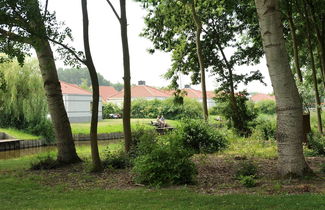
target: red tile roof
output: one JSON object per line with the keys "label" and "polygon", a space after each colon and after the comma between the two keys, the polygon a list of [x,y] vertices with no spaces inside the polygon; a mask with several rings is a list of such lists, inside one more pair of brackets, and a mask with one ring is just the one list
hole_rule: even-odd
{"label": "red tile roof", "polygon": [[100,95],[105,102],[109,97],[114,95],[118,93],[117,89],[116,91],[112,86],[99,86]]}
{"label": "red tile roof", "polygon": [[[139,85],[137,86],[132,86],[131,89],[131,97],[134,98],[139,98],[156,97],[167,98],[171,96],[171,95],[153,87],[152,87],[145,85]],[[123,90],[110,97],[108,97],[114,99],[119,98],[123,98],[124,96],[124,90]]]}
{"label": "red tile roof", "polygon": [[[192,98],[199,99],[197,98],[202,98],[202,91],[193,89],[191,88],[187,88],[183,89],[187,92],[187,97]],[[214,97],[215,95],[216,94],[212,91],[207,91],[207,98],[209,99]]]}
{"label": "red tile roof", "polygon": [[61,81],[60,82],[62,93],[63,94],[68,94],[85,95],[92,95],[92,92],[91,92],[87,90],[83,89],[75,84],[65,83],[67,82]]}
{"label": "red tile roof", "polygon": [[273,96],[266,94],[262,94],[263,93],[259,94],[256,94],[251,97],[251,100],[255,102],[266,100],[271,100],[275,101],[275,96]]}

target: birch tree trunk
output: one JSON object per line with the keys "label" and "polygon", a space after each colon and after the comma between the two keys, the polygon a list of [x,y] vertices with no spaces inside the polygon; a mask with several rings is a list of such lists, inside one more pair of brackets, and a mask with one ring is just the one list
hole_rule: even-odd
{"label": "birch tree trunk", "polygon": [[310,171],[303,154],[302,139],[303,141],[303,116],[302,105],[297,88],[295,84],[293,76],[290,70],[289,62],[283,35],[283,27],[281,23],[280,14],[277,0],[255,0],[258,15],[261,34],[269,72],[276,99],[277,113],[277,132],[278,154],[278,171],[281,176],[301,176]]}
{"label": "birch tree trunk", "polygon": [[44,88],[46,93],[49,111],[50,113],[54,128],[55,135],[57,142],[57,147],[58,151],[57,160],[60,162],[65,164],[79,162],[81,161],[76,152],[74,142],[72,136],[71,128],[69,120],[63,103],[61,87],[59,82],[55,64],[53,54],[50,46],[48,40],[39,40],[37,44],[36,43],[34,47],[39,61],[39,64],[44,84]]}

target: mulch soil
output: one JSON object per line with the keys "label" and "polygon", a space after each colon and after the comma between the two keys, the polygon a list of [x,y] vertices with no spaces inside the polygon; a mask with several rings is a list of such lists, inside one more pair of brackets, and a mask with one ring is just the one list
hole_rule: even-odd
{"label": "mulch soil", "polygon": [[[245,194],[290,194],[313,193],[325,193],[325,173],[320,172],[321,164],[325,163],[325,157],[310,157],[306,158],[311,169],[315,172],[315,176],[311,177],[305,177],[302,179],[282,179],[277,176],[277,159],[272,159],[252,158],[248,159],[244,157],[227,157],[212,155],[196,155],[193,160],[197,167],[198,173],[195,184],[186,186],[189,188],[201,193],[222,194],[244,193]],[[34,171],[28,170],[27,173],[31,176],[37,176],[42,184],[49,186],[63,185],[67,190],[74,189],[92,189],[96,188],[105,189],[127,189],[144,188],[144,186],[133,182],[133,175],[131,169],[106,169],[101,173],[91,173],[87,170],[88,166],[84,163],[80,163],[72,166],[59,168],[50,170],[46,170]],[[237,170],[240,168],[244,161],[251,161],[257,166],[258,172],[256,179],[257,186],[250,188],[244,187],[235,176]],[[182,188],[185,186],[172,186],[168,188]],[[26,176],[26,172],[24,172],[24,176]]]}

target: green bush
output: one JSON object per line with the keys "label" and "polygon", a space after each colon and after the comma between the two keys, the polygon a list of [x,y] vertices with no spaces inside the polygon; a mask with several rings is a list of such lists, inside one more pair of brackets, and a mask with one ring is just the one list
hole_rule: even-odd
{"label": "green bush", "polygon": [[275,114],[276,110],[276,105],[275,101],[271,100],[264,100],[262,101],[256,102],[255,105],[255,109],[257,110],[258,114],[266,114],[271,115]]}
{"label": "green bush", "polygon": [[241,176],[239,179],[240,183],[244,186],[248,188],[251,188],[256,186],[256,182],[254,178],[254,176]]}
{"label": "green bush", "polygon": [[274,140],[276,136],[276,123],[275,118],[267,116],[262,116],[264,115],[260,116],[254,121],[254,127],[252,130],[252,137],[259,140]]}
{"label": "green bush", "polygon": [[250,176],[255,177],[256,177],[257,173],[257,168],[255,164],[253,162],[249,161],[244,161],[246,162],[243,162],[239,169],[236,172],[236,176],[237,178]]}
{"label": "green bush", "polygon": [[228,121],[228,126],[234,128],[237,134],[241,136],[247,136],[251,134],[251,129],[250,125],[256,117],[255,109],[251,102],[249,102],[247,96],[247,92],[243,91],[235,95],[235,103],[232,102],[232,98],[229,92],[220,92],[215,99],[217,105],[215,109],[215,113],[219,114],[225,117]]}
{"label": "green bush", "polygon": [[315,156],[316,155],[325,155],[325,137],[321,134],[317,132],[313,132],[313,133],[308,134],[308,147],[313,150]]}
{"label": "green bush", "polygon": [[129,153],[132,158],[134,158],[140,155],[146,154],[150,152],[153,148],[156,143],[157,133],[156,131],[152,129],[148,129],[148,128],[144,126],[139,125],[133,130],[132,131],[132,143],[131,148]]}
{"label": "green bush", "polygon": [[115,169],[124,169],[132,166],[131,161],[131,160],[128,154],[123,151],[122,151],[115,153],[111,153],[110,151],[106,151],[105,153],[105,157],[103,161],[103,166],[107,168],[111,167]]}
{"label": "green bush", "polygon": [[180,140],[182,145],[187,149],[191,150],[194,153],[211,153],[219,151],[225,148],[227,144],[226,138],[214,128],[209,125],[209,124],[202,120],[184,120],[181,124],[175,131],[181,136]]}
{"label": "green bush", "polygon": [[190,118],[195,119],[202,118],[202,107],[200,103],[193,99],[184,98],[184,102],[182,105],[174,103],[174,97],[164,100],[145,100],[141,99],[132,101],[131,114],[132,118],[155,118],[159,115],[163,115],[167,119],[177,119]]}
{"label": "green bush", "polygon": [[111,103],[107,103],[103,105],[102,113],[103,117],[103,119],[108,119],[110,114],[121,114],[122,112],[121,108],[115,104]]}
{"label": "green bush", "polygon": [[325,162],[323,162],[320,166],[320,170],[321,172],[325,173]]}
{"label": "green bush", "polygon": [[54,169],[58,167],[59,165],[55,158],[51,155],[49,154],[46,156],[38,156],[36,161],[31,163],[30,169],[31,168],[33,170],[45,170]]}
{"label": "green bush", "polygon": [[197,172],[194,163],[190,160],[191,154],[190,152],[176,144],[170,144],[156,143],[152,148],[152,150],[146,154],[141,155],[135,158],[133,171],[135,174],[135,178],[136,182],[151,186],[164,186],[168,185],[189,184],[193,183],[195,176]]}
{"label": "green bush", "polygon": [[53,142],[55,139],[54,133],[53,126],[52,122],[49,120],[45,119],[41,121],[36,123],[30,123],[29,127],[25,129],[27,130],[26,131],[35,135],[42,136],[46,140],[49,142]]}

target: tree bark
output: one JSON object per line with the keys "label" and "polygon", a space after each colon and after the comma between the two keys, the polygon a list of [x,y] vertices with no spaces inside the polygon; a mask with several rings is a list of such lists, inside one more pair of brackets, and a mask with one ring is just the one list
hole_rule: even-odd
{"label": "tree bark", "polygon": [[202,45],[200,39],[200,38],[202,31],[202,24],[196,12],[194,2],[190,3],[192,15],[196,26],[196,41],[197,55],[199,63],[200,69],[201,78],[202,98],[203,108],[204,114],[204,118],[207,122],[208,119],[208,115],[207,98],[206,88],[205,71],[205,65],[202,50]]}
{"label": "tree bark", "polygon": [[302,139],[303,141],[303,116],[302,103],[292,74],[290,68],[288,56],[285,46],[283,34],[283,28],[281,22],[279,9],[277,0],[255,0],[258,15],[264,50],[266,55],[267,64],[276,99],[277,109],[277,131],[278,153],[278,171],[281,176],[301,176],[310,171],[303,154]]}
{"label": "tree bark", "polygon": [[93,166],[92,171],[97,172],[102,170],[102,167],[99,154],[98,148],[97,135],[98,117],[99,95],[99,86],[97,73],[92,59],[89,42],[89,25],[87,5],[87,0],[81,0],[82,5],[83,25],[83,34],[84,46],[86,58],[86,64],[89,71],[92,84],[93,98],[92,109],[91,126],[90,130],[91,144],[91,150],[92,160]]}
{"label": "tree bark", "polygon": [[130,78],[131,80],[130,71],[130,66],[129,49],[128,42],[127,27],[126,6],[125,0],[120,0],[120,4],[121,16],[120,20],[121,32],[122,45],[123,53],[124,77],[123,76],[124,81],[124,93],[123,114],[123,127],[125,143],[125,151],[128,153],[132,144],[131,123],[130,124],[131,110],[131,87]]}
{"label": "tree bark", "polygon": [[81,160],[77,155],[72,135],[70,123],[63,103],[61,87],[59,82],[55,64],[53,54],[50,46],[48,40],[39,40],[38,42],[34,47],[37,55],[42,76],[44,83],[44,88],[46,93],[49,111],[50,113],[54,128],[56,140],[57,140],[57,148],[58,150],[57,161],[66,164],[80,162]]}

